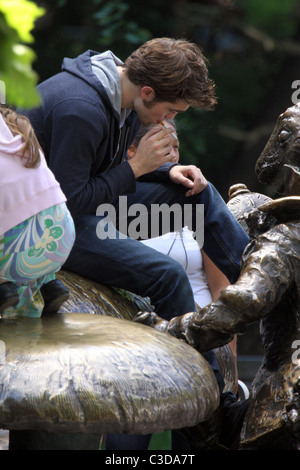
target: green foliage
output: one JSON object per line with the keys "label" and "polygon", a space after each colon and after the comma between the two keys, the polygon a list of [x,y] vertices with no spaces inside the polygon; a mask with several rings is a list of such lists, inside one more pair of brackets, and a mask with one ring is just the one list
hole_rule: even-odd
{"label": "green foliage", "polygon": [[282,1],[266,0],[245,0],[238,2],[243,6],[248,23],[253,25],[259,28],[263,31],[277,38],[285,38],[290,36],[296,32],[298,19],[297,20],[296,10],[298,2],[297,0],[286,0]]}
{"label": "green foliage", "polygon": [[6,102],[10,105],[14,105],[22,107],[30,107],[39,104],[39,97],[35,89],[38,77],[32,68],[32,64],[35,58],[35,54],[31,48],[23,43],[32,43],[34,39],[31,33],[35,20],[43,14],[44,10],[39,7],[35,4],[26,0],[0,0],[0,79],[5,83],[6,93]]}
{"label": "green foliage", "polygon": [[146,28],[142,28],[134,21],[129,21],[124,18],[129,9],[129,5],[127,2],[116,0],[104,1],[106,0],[94,0],[95,5],[97,5],[97,11],[92,15],[101,33],[97,42],[102,46],[109,46],[114,42],[121,40],[133,45],[139,44],[146,41],[150,38],[150,33]]}
{"label": "green foliage", "polygon": [[172,450],[172,440],[171,431],[164,431],[164,432],[153,434],[150,442],[148,450]]}

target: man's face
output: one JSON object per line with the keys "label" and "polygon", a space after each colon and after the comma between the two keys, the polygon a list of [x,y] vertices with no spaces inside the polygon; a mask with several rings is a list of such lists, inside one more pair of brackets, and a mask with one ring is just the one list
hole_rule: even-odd
{"label": "man's face", "polygon": [[147,97],[149,96],[144,97],[141,95],[135,100],[134,104],[134,108],[138,115],[139,119],[143,125],[147,126],[158,123],[166,119],[173,119],[179,112],[184,112],[190,107],[186,102],[179,100],[173,103],[169,102],[155,100],[155,98]]}

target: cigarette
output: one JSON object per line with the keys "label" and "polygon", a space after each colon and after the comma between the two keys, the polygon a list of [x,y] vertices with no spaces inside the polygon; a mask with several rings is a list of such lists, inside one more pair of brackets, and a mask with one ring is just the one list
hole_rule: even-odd
{"label": "cigarette", "polygon": [[[177,141],[178,141],[178,138],[174,132],[173,131],[170,135]],[[166,129],[170,129],[169,127],[165,126],[163,122],[161,121],[158,122]]]}

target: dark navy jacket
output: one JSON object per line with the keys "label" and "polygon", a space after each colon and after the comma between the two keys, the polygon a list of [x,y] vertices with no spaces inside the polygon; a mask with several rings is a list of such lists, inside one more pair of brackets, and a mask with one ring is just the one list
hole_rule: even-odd
{"label": "dark navy jacket", "polygon": [[29,117],[45,154],[46,159],[67,198],[69,210],[74,218],[84,214],[96,214],[97,207],[103,203],[110,203],[116,200],[119,195],[135,191],[136,187],[135,177],[129,164],[123,158],[140,126],[136,113],[132,111],[120,132],[119,117],[113,108],[103,87],[93,72],[90,59],[91,55],[99,53],[92,51],[87,51],[75,59],[64,59],[62,71],[39,85],[38,90],[42,98],[41,107],[21,112]]}

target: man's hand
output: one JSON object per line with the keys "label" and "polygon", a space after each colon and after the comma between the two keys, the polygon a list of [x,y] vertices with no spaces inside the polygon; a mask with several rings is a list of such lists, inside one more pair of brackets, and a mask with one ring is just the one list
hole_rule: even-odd
{"label": "man's hand", "polygon": [[206,179],[199,168],[193,165],[184,166],[176,165],[170,169],[170,178],[174,183],[183,185],[190,189],[186,192],[186,196],[189,196],[197,194],[204,190],[208,184]]}
{"label": "man's hand", "polygon": [[138,146],[135,156],[128,161],[131,166],[136,178],[148,173],[154,171],[165,163],[172,161],[172,144],[173,138],[171,137],[172,129],[165,128],[160,125],[150,130],[141,140]]}

